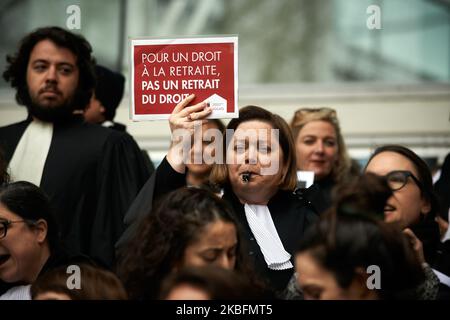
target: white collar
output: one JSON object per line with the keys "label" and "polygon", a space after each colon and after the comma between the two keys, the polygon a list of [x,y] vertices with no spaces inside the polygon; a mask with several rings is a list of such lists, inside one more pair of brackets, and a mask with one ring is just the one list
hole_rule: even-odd
{"label": "white collar", "polygon": [[293,268],[292,264],[290,261],[291,255],[285,250],[272,219],[271,214],[268,207],[264,205],[253,205],[245,204],[244,208],[247,220],[251,230],[262,252],[269,269],[276,270],[283,270]]}
{"label": "white collar", "polygon": [[28,181],[38,186],[40,185],[46,160],[52,140],[53,132],[53,123],[40,121],[41,120],[34,119],[25,130],[15,150],[9,165],[12,181]]}

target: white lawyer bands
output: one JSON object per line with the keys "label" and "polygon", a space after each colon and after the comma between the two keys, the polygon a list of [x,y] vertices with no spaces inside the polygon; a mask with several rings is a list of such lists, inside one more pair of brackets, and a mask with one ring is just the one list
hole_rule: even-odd
{"label": "white lawyer bands", "polygon": [[211,307],[203,307],[199,306],[194,307],[186,306],[186,304],[183,304],[183,306],[177,307],[177,312],[176,310],[177,315],[203,315],[205,318],[208,317]]}

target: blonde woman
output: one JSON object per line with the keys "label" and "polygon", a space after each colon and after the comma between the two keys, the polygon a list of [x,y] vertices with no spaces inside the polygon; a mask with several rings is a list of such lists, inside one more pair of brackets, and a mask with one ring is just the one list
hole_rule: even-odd
{"label": "blonde woman", "polygon": [[297,110],[291,122],[291,129],[294,137],[297,163],[297,170],[302,171],[310,171],[314,172],[314,185],[306,191],[306,196],[312,204],[317,212],[321,213],[331,206],[331,193],[333,188],[337,183],[345,181],[350,176],[351,161],[348,155],[335,110],[330,108],[302,108]]}

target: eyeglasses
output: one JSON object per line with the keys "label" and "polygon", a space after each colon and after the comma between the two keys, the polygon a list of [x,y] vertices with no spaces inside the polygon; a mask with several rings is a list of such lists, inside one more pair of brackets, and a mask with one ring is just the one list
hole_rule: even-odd
{"label": "eyeglasses", "polygon": [[422,183],[409,171],[395,170],[397,171],[392,171],[388,173],[385,177],[392,191],[396,191],[402,189],[407,183],[409,177],[410,177],[414,180],[418,187],[422,190]]}
{"label": "eyeglasses", "polygon": [[296,115],[298,115],[306,113],[316,113],[321,112],[319,113],[324,113],[332,117],[336,117],[336,112],[334,109],[327,107],[321,107],[319,108],[302,108],[296,111]]}
{"label": "eyeglasses", "polygon": [[8,228],[9,228],[11,224],[16,223],[23,223],[21,222],[28,223],[33,223],[33,221],[29,220],[14,220],[16,221],[8,220],[0,220],[0,239],[2,239],[6,237]]}
{"label": "eyeglasses", "polygon": [[333,108],[323,107],[321,108],[302,108],[296,111],[293,119],[291,123],[291,128],[301,127],[310,121],[319,120],[323,120],[328,121],[338,126],[339,126],[336,112]]}

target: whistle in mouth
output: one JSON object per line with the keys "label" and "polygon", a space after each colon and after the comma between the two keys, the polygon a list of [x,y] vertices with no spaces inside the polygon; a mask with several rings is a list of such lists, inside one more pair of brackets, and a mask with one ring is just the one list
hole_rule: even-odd
{"label": "whistle in mouth", "polygon": [[249,182],[251,177],[251,173],[246,173],[242,174],[242,180],[244,183],[248,183]]}

